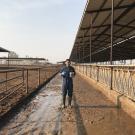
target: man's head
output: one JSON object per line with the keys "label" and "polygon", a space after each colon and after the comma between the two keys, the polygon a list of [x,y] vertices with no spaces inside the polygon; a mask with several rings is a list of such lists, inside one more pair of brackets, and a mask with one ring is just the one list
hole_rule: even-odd
{"label": "man's head", "polygon": [[67,65],[65,66],[70,66],[71,62],[70,59],[66,59],[65,64]]}

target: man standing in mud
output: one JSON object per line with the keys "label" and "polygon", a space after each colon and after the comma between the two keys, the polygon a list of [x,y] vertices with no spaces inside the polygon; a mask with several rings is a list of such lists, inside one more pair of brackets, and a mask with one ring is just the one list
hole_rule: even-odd
{"label": "man standing in mud", "polygon": [[72,100],[73,90],[73,78],[76,74],[74,69],[71,65],[71,63],[70,59],[66,59],[65,64],[65,65],[61,70],[60,72],[63,80],[62,85],[62,94],[63,104],[62,108],[65,108],[66,107],[65,103],[66,105],[66,97],[68,94],[68,104],[69,108],[72,108],[71,104]]}

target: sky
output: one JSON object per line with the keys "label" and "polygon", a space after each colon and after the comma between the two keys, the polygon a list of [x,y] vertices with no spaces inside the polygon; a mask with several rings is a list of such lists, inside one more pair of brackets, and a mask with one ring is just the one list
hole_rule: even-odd
{"label": "sky", "polygon": [[75,38],[81,19],[86,2],[86,0],[0,0],[0,46],[9,50],[14,51],[21,57],[25,57],[27,55],[31,57],[41,57],[49,59],[50,62],[56,62],[64,60],[69,57],[74,43]]}

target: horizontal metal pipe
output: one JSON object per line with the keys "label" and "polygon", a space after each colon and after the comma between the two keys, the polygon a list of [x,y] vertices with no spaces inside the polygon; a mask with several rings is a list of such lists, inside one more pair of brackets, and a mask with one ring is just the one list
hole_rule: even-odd
{"label": "horizontal metal pipe", "polygon": [[[1,102],[6,99],[14,93],[19,90],[22,86],[20,86],[20,87],[10,93],[1,99],[0,98],[0,102]],[[24,83],[22,81],[22,83],[20,85]],[[18,84],[18,86],[19,86],[19,85]],[[12,87],[12,89],[13,89],[13,88]]]}
{"label": "horizontal metal pipe", "polygon": [[14,77],[0,82],[0,84],[13,80],[20,78],[23,78],[22,74],[21,76]]}

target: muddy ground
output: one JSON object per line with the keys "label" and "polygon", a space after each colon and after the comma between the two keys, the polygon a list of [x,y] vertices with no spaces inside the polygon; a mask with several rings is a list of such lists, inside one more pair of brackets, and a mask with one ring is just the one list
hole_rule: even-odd
{"label": "muddy ground", "polygon": [[[135,120],[134,120],[114,104],[106,97],[99,91],[94,88],[93,85],[85,81],[82,77],[78,76],[77,76],[74,81],[75,86],[74,87],[74,108],[71,110],[64,110],[63,121],[65,121],[62,127],[63,134],[66,135],[70,134],[71,135],[135,135],[134,124],[135,126]],[[70,130],[65,130],[68,129]]]}
{"label": "muddy ground", "polygon": [[27,105],[24,105],[20,111],[16,112],[17,113],[8,123],[8,124],[1,128],[0,135],[135,135],[134,124],[135,126],[135,121],[115,105],[106,97],[99,91],[93,88],[94,87],[85,81],[81,77],[77,75],[74,80],[74,84],[73,109],[68,108],[62,109],[61,106],[61,78],[58,74],[53,80],[40,91],[38,95],[31,100]]}
{"label": "muddy ground", "polygon": [[[18,90],[16,91],[5,99],[1,101],[0,102],[0,117],[4,115],[6,113],[12,108],[21,100],[28,96],[28,95],[34,91],[36,90],[39,85],[38,76],[38,69],[34,69],[36,70],[29,70],[28,73],[28,93],[26,90],[26,86],[27,82],[26,78],[27,74],[25,69],[24,74],[23,76],[23,71],[9,72],[6,75],[6,72],[2,73],[0,73],[0,82],[4,81],[6,82],[3,83],[0,83],[0,100],[7,96],[7,95],[11,93],[15,90]],[[54,71],[51,69],[42,69],[40,72],[40,84],[44,83],[44,82],[52,76],[56,71]],[[6,80],[7,77],[7,80],[12,78],[19,77],[17,76],[21,76],[21,77],[11,80],[7,82],[5,80]],[[19,86],[16,86],[17,85]]]}

